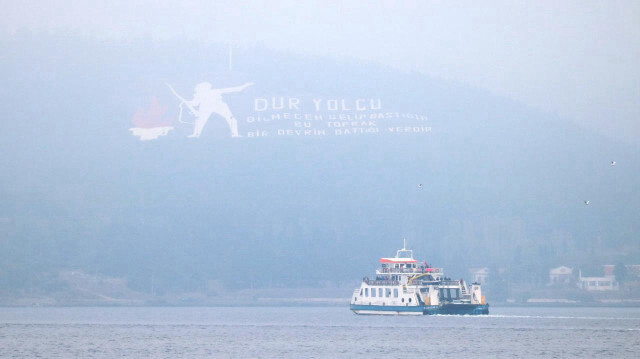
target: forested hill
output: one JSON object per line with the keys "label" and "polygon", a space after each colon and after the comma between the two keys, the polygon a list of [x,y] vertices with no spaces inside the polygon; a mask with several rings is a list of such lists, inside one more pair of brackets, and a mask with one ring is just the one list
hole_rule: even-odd
{"label": "forested hill", "polygon": [[[129,42],[94,41],[79,37],[23,34],[2,40],[1,74],[0,209],[0,288],[10,291],[31,286],[44,288],[63,269],[125,278],[132,288],[148,292],[153,277],[155,287],[167,290],[198,290],[214,279],[234,288],[253,286],[317,286],[321,281],[350,282],[372,273],[379,257],[393,255],[404,237],[419,258],[448,269],[452,277],[468,276],[468,267],[505,268],[515,279],[532,282],[544,281],[549,266],[640,262],[640,245],[634,235],[640,231],[639,149],[579,128],[567,121],[463,85],[369,64],[283,53],[259,47],[231,48],[227,46],[144,40]],[[166,84],[171,85],[178,94],[191,101],[197,84],[209,82],[213,90],[227,89],[213,105],[213,112],[199,138],[190,138],[196,119],[185,105],[179,120],[179,101]],[[240,137],[233,139],[220,103],[224,103],[237,121]]]}

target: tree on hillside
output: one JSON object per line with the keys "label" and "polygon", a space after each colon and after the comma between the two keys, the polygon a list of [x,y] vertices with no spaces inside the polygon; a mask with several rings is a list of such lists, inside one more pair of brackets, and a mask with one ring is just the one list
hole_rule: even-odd
{"label": "tree on hillside", "polygon": [[628,272],[626,267],[623,263],[619,263],[615,265],[614,272],[615,278],[617,282],[621,285],[628,279]]}

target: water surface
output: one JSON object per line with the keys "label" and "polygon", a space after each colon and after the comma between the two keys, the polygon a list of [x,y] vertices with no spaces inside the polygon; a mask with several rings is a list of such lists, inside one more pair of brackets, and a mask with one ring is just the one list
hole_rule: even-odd
{"label": "water surface", "polygon": [[344,357],[352,358],[409,357],[490,357],[523,358],[608,357],[640,357],[640,308],[508,308],[492,307],[490,316],[421,316],[417,317],[357,316],[344,307],[228,307],[200,308],[150,307],[112,308],[0,308],[0,358],[267,358],[321,358]]}

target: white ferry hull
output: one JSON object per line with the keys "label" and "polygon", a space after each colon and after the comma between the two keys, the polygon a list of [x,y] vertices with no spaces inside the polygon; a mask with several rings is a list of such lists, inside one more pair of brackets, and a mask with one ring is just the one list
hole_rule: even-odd
{"label": "white ferry hull", "polygon": [[423,315],[423,310],[422,306],[390,306],[368,305],[363,305],[351,304],[351,310],[355,313],[361,315]]}
{"label": "white ferry hull", "polygon": [[427,306],[389,306],[367,305],[361,305],[351,304],[351,310],[355,313],[361,315],[485,315],[489,314],[489,304],[455,304]]}
{"label": "white ferry hull", "polygon": [[353,310],[354,313],[360,315],[408,315],[419,316],[424,314],[421,312],[413,312],[393,311],[389,311],[367,310]]}

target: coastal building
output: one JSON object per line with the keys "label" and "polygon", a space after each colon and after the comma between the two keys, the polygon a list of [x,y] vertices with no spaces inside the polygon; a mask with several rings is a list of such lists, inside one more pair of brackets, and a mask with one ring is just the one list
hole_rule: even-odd
{"label": "coastal building", "polygon": [[481,284],[486,284],[487,280],[489,276],[489,269],[485,267],[481,268],[470,268],[469,271],[473,279],[473,282]]}
{"label": "coastal building", "polygon": [[549,285],[568,284],[573,281],[573,269],[569,267],[563,266],[552,268],[549,272]]}
{"label": "coastal building", "polygon": [[582,271],[579,272],[578,285],[579,288],[589,291],[615,291],[619,290],[619,284],[615,279],[615,275],[613,275],[613,269],[616,266],[605,265],[602,272],[604,275],[595,276],[591,275],[587,276],[583,276]]}
{"label": "coastal building", "polygon": [[634,280],[640,280],[640,265],[636,264],[634,265],[625,265],[629,279]]}

